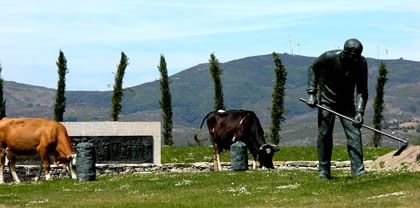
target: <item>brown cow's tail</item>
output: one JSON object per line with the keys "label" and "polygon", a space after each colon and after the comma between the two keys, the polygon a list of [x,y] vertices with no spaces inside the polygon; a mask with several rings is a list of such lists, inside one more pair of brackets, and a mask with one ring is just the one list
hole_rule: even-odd
{"label": "brown cow's tail", "polygon": [[207,140],[205,139],[200,139],[199,140],[198,135],[200,132],[204,123],[207,119],[210,114],[214,112],[211,112],[207,114],[203,119],[201,123],[200,127],[196,132],[194,136],[194,140],[198,143],[196,144],[201,144],[201,141]]}

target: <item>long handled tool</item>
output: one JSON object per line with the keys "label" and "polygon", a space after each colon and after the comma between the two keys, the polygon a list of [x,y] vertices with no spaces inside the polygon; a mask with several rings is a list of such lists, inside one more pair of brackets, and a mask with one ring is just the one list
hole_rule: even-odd
{"label": "long handled tool", "polygon": [[[381,134],[398,141],[403,143],[403,144],[393,155],[393,156],[397,156],[401,154],[401,152],[405,150],[407,148],[408,144],[408,142],[407,141],[389,134],[364,124],[362,124],[362,127],[366,128],[373,131]],[[321,109],[332,113],[340,117],[350,121],[354,123],[356,123],[353,119],[347,116],[341,114],[325,107],[321,105],[317,104],[315,106]],[[306,104],[307,102],[305,99],[301,98],[298,99]]]}

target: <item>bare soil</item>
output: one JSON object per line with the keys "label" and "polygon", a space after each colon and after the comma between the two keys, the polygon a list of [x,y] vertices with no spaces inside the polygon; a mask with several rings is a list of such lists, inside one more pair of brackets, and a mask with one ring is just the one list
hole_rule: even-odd
{"label": "bare soil", "polygon": [[368,167],[374,169],[395,170],[399,170],[403,169],[416,171],[420,171],[420,146],[408,146],[401,154],[397,156],[393,156],[393,155],[396,151],[387,154],[380,157],[368,165]]}

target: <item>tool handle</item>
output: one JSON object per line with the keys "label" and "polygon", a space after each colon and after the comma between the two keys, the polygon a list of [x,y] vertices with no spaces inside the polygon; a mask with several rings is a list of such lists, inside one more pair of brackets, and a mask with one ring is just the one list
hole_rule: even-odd
{"label": "tool handle", "polygon": [[[404,140],[389,134],[376,129],[367,125],[363,124],[362,123],[362,127],[366,128],[373,131],[389,137],[404,143],[407,144],[408,144],[408,142]],[[317,107],[321,109],[325,110],[334,114],[345,119],[350,121],[354,123],[356,123],[353,119],[349,117],[334,111],[323,106],[318,104],[316,104],[316,108]],[[307,102],[305,99],[301,98],[298,99],[301,101],[307,103]]]}

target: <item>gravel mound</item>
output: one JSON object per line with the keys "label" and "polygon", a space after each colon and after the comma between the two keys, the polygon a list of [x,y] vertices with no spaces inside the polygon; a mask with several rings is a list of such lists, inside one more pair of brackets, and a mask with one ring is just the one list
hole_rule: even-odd
{"label": "gravel mound", "polygon": [[368,167],[374,169],[395,170],[399,170],[403,169],[407,170],[420,171],[420,146],[408,146],[401,154],[397,156],[392,155],[396,152],[394,151],[380,157],[371,163],[370,163]]}

